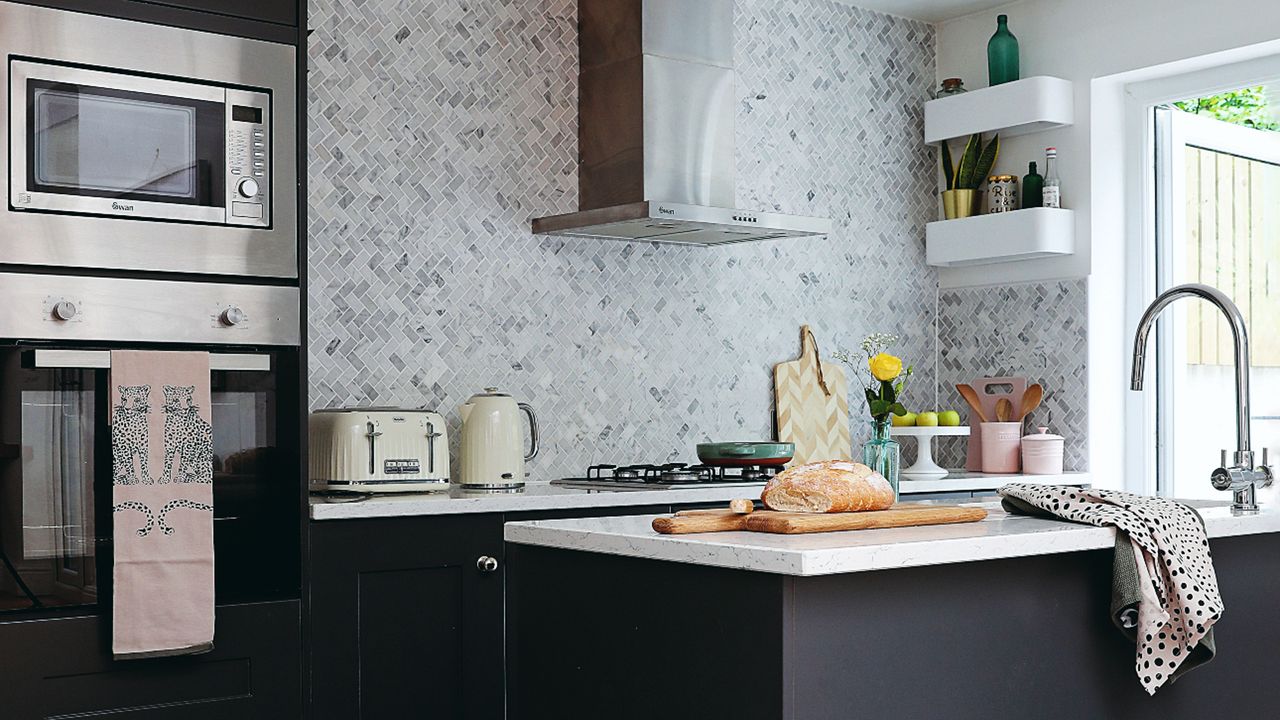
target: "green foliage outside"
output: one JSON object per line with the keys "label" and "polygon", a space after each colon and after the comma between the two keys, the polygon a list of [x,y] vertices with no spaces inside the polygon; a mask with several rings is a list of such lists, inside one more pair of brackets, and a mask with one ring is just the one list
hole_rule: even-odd
{"label": "green foliage outside", "polygon": [[1174,106],[1186,112],[1208,115],[1219,120],[1256,129],[1274,131],[1280,130],[1280,123],[1269,104],[1264,86],[1256,86],[1227,92],[1205,97],[1175,102]]}

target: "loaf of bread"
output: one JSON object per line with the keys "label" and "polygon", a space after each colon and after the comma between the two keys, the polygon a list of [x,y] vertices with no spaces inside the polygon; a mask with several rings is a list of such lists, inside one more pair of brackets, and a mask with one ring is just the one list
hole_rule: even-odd
{"label": "loaf of bread", "polygon": [[761,499],[766,507],[774,511],[819,513],[852,512],[887,509],[894,504],[894,492],[886,479],[865,465],[845,460],[810,463],[790,468],[770,480],[762,492]]}

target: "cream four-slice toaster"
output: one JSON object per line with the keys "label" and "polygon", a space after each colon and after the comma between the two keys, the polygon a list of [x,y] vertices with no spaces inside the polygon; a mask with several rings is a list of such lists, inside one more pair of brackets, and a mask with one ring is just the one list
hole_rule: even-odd
{"label": "cream four-slice toaster", "polygon": [[311,490],[340,490],[362,492],[415,492],[449,490],[448,445],[444,420],[440,414],[430,411],[387,408],[344,408],[323,410],[312,413],[309,420],[309,475]]}

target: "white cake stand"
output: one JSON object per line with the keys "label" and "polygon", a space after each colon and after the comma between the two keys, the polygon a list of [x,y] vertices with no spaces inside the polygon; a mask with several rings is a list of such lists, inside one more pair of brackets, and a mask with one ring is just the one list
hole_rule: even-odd
{"label": "white cake stand", "polygon": [[890,429],[891,437],[912,437],[917,439],[918,449],[916,463],[900,472],[903,478],[914,480],[934,480],[944,478],[949,474],[947,470],[937,465],[932,456],[932,446],[933,438],[939,436],[970,436],[970,428],[966,426],[936,426],[932,427],[916,426],[895,426]]}

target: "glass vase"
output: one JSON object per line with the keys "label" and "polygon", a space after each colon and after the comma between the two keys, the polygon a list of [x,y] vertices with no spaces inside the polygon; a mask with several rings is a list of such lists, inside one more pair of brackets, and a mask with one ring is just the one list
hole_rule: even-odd
{"label": "glass vase", "polygon": [[872,438],[863,446],[863,463],[886,478],[892,487],[896,501],[899,495],[900,455],[900,444],[890,437],[891,420],[887,417],[882,420],[872,420]]}
{"label": "glass vase", "polygon": [[998,25],[997,30],[989,41],[987,50],[989,71],[989,85],[993,86],[1018,80],[1020,76],[1019,59],[1019,47],[1017,39],[1009,30],[1007,22],[1007,15],[1002,14],[997,17]]}

